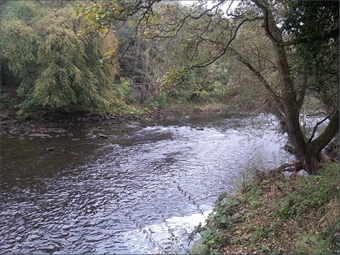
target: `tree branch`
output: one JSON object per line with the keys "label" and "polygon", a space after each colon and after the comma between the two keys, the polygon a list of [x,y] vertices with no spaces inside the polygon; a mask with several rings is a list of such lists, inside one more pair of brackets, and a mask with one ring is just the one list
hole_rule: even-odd
{"label": "tree branch", "polygon": [[308,141],[309,144],[313,139],[316,131],[319,125],[320,125],[325,121],[331,117],[337,109],[336,108],[330,113],[332,114],[330,114],[322,120],[316,123],[315,127],[314,128],[311,136],[309,140]]}
{"label": "tree branch", "polygon": [[280,115],[284,115],[282,113],[284,110],[284,108],[281,102],[282,100],[282,98],[274,91],[266,80],[262,75],[256,68],[243,58],[243,56],[234,49],[230,47],[230,50],[237,56],[238,60],[251,70],[254,75],[259,79],[271,96],[274,100],[273,101],[277,107],[280,112]]}
{"label": "tree branch", "polygon": [[[269,28],[269,12],[266,6],[263,4],[258,0],[253,0],[256,6],[260,8],[263,12],[264,16],[264,28],[266,32],[269,37],[276,45],[281,46],[290,46],[304,43],[308,42],[306,38],[298,38],[293,40],[287,41],[280,40],[276,38],[275,37]],[[316,37],[315,40],[318,41],[326,40],[326,39],[339,37],[339,29],[338,27],[326,33],[325,33]]]}
{"label": "tree branch", "polygon": [[330,118],[330,122],[325,129],[315,140],[311,141],[311,149],[316,152],[320,152],[334,137],[339,130],[339,111],[338,106]]}
{"label": "tree branch", "polygon": [[248,22],[252,22],[256,20],[260,20],[264,18],[262,17],[256,17],[249,19],[247,18],[241,21],[237,26],[235,30],[233,35],[225,46],[220,52],[219,54],[218,54],[210,60],[202,63],[200,64],[193,65],[187,68],[187,69],[200,68],[206,67],[210,65],[216,61],[225,54],[233,40],[236,38],[238,31],[244,23]]}
{"label": "tree branch", "polygon": [[306,92],[308,86],[307,81],[307,76],[304,72],[303,75],[303,83],[302,85],[297,92],[297,106],[299,110],[300,111],[303,104]]}
{"label": "tree branch", "polygon": [[281,41],[276,38],[275,37],[271,31],[269,27],[270,27],[269,22],[270,22],[269,17],[269,13],[267,7],[263,4],[261,3],[257,0],[253,0],[256,6],[260,8],[262,10],[264,17],[264,28],[267,34],[271,40],[277,44],[279,44],[283,42]]}

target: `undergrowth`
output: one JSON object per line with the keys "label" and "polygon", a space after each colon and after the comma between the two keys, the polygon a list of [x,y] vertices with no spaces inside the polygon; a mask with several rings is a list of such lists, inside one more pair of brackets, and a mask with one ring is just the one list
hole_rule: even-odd
{"label": "undergrowth", "polygon": [[241,181],[236,194],[220,200],[208,218],[205,225],[195,229],[195,233],[200,233],[201,239],[195,243],[191,251],[194,254],[254,254],[258,253],[283,254],[339,254],[339,232],[340,228],[339,217],[339,163],[331,163],[324,166],[324,170],[318,175],[314,176],[302,177],[294,175],[288,181],[275,173],[264,173],[254,178],[246,178]]}

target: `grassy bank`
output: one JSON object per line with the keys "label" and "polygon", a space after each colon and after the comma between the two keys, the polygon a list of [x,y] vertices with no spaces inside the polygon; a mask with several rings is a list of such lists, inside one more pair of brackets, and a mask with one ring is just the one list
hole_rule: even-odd
{"label": "grassy bank", "polygon": [[193,245],[192,254],[339,254],[339,229],[339,163],[331,163],[324,166],[324,170],[317,176],[300,177],[296,175],[288,179],[284,179],[280,174],[268,173],[257,174],[256,176],[249,174],[239,183],[238,192],[234,195],[219,198],[219,202],[209,217],[205,226],[196,229],[203,237]]}

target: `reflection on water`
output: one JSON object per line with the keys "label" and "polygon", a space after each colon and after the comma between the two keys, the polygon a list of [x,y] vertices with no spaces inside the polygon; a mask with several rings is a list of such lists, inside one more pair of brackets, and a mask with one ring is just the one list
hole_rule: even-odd
{"label": "reflection on water", "polygon": [[[222,191],[232,192],[235,182],[246,168],[253,167],[271,168],[292,159],[281,149],[286,141],[286,137],[279,131],[277,121],[270,116],[261,115],[253,118],[211,118],[191,120],[186,123],[173,123],[142,128],[135,128],[133,132],[121,134],[114,133],[109,127],[103,127],[105,133],[111,135],[107,140],[86,140],[87,129],[73,129],[74,138],[65,137],[25,140],[3,138],[1,182],[0,253],[95,253],[99,254],[108,253],[126,254],[143,253],[183,253],[188,246],[187,236],[194,226],[204,220],[203,213],[211,210],[215,200]],[[46,148],[53,146],[54,152],[47,152]]]}

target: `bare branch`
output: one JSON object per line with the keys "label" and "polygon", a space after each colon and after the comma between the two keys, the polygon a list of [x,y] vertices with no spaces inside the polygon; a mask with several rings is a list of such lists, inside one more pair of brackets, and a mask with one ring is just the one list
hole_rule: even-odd
{"label": "bare branch", "polygon": [[314,128],[311,136],[309,140],[308,141],[309,144],[313,139],[316,131],[319,125],[320,125],[332,116],[337,109],[336,107],[331,113],[332,114],[330,114],[322,120],[316,123],[315,127]]}
{"label": "bare branch", "polygon": [[276,105],[279,111],[282,112],[284,111],[284,108],[281,102],[283,99],[272,89],[270,85],[258,70],[246,60],[245,60],[243,56],[234,49],[230,47],[230,50],[237,56],[238,60],[250,69],[253,73],[261,82],[272,97],[274,99],[273,101]]}
{"label": "bare branch", "polygon": [[236,37],[239,30],[244,23],[248,22],[252,22],[256,20],[260,20],[264,18],[262,17],[255,17],[251,19],[249,19],[247,18],[241,21],[236,28],[233,35],[226,45],[225,46],[220,52],[219,54],[218,54],[210,60],[201,64],[193,65],[187,68],[190,69],[197,68],[201,68],[206,67],[210,65],[216,61],[220,58],[226,53],[230,46],[230,45],[232,42]]}

